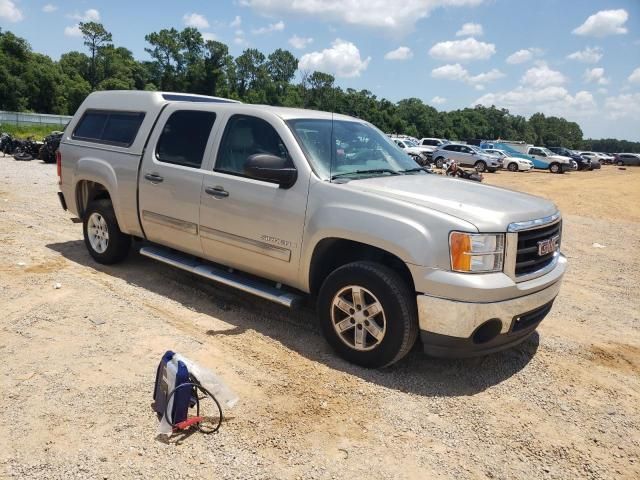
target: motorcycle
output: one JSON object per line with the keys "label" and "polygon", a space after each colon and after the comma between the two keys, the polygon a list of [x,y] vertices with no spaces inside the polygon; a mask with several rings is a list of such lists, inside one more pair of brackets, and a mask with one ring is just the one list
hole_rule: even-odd
{"label": "motorcycle", "polygon": [[0,150],[3,154],[8,155],[12,154],[15,149],[17,145],[18,140],[14,139],[12,135],[7,133],[3,133],[0,138]]}
{"label": "motorcycle", "polygon": [[482,182],[484,178],[482,174],[475,169],[474,171],[468,171],[458,167],[457,163],[453,160],[450,160],[444,163],[443,168],[445,168],[445,175],[451,177],[456,177],[464,179],[473,181]]}
{"label": "motorcycle", "polygon": [[39,152],[38,158],[42,159],[46,163],[56,163],[56,152],[59,147],[63,133],[61,132],[52,132],[51,134],[45,137],[44,142]]}
{"label": "motorcycle", "polygon": [[29,161],[34,159],[38,157],[43,142],[34,141],[32,137],[25,140],[19,141],[16,147],[13,152],[13,158],[18,161]]}

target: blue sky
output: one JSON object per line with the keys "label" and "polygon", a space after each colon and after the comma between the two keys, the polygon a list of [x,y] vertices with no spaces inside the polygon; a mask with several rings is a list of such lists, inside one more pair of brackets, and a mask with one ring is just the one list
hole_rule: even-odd
{"label": "blue sky", "polygon": [[482,103],[507,108],[512,112],[528,116],[537,111],[578,121],[587,137],[616,137],[640,141],[640,0],[227,0],[138,1],[108,0],[0,0],[0,27],[26,38],[35,50],[57,58],[66,51],[84,49],[75,27],[80,20],[99,20],[113,33],[114,43],[131,49],[139,60],[146,58],[144,34],[170,27],[196,26],[208,37],[227,43],[235,56],[250,46],[267,53],[277,48],[288,48],[300,59],[300,69],[333,72],[340,86],[367,90],[393,101],[415,96],[443,111]]}

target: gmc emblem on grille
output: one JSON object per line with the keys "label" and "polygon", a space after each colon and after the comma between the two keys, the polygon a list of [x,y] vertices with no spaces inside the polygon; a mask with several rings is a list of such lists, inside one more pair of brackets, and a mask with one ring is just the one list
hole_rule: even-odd
{"label": "gmc emblem on grille", "polygon": [[538,256],[544,256],[554,252],[558,249],[558,245],[560,237],[559,235],[554,236],[554,237],[537,242],[538,250]]}

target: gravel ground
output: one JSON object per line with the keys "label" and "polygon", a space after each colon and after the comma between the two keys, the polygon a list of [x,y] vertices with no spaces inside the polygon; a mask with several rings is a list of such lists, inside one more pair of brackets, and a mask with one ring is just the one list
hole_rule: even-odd
{"label": "gravel ground", "polygon": [[[460,478],[640,478],[640,302],[637,297],[640,280],[640,169],[607,167],[597,172],[575,172],[564,175],[501,172],[485,175],[487,182],[550,197],[562,208],[565,217],[563,247],[571,266],[553,310],[530,341],[504,353],[462,361],[429,359],[417,349],[397,365],[378,371],[361,370],[335,357],[324,342],[309,311],[291,312],[133,254],[125,263],[107,268],[92,262],[83,245],[81,231],[57,205],[54,165],[0,158],[0,351],[6,364],[0,379],[0,476],[8,478],[220,478],[225,479]],[[155,370],[163,351],[173,349],[217,371],[242,398],[216,435],[205,436],[198,433],[165,440],[156,436],[157,420],[150,406]]]}

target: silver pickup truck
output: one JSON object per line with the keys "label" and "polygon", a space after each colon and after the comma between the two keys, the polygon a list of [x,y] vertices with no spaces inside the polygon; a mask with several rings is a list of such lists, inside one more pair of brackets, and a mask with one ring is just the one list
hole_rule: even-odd
{"label": "silver pickup truck", "polygon": [[85,243],[90,254],[98,263],[113,264],[128,256],[133,238],[143,255],[292,308],[306,298],[314,300],[322,331],[333,348],[347,360],[368,367],[386,366],[404,357],[420,336],[425,352],[437,356],[466,356],[493,352],[518,344],[531,334],[553,306],[567,262],[560,252],[561,216],[554,204],[541,198],[423,171],[382,132],[363,120],[324,112],[244,104],[219,98],[156,92],[111,91],[90,94],[67,127],[57,155],[61,206],[82,220]]}

